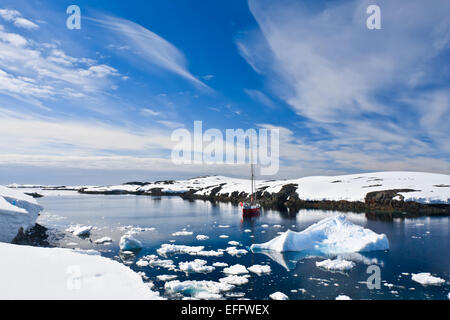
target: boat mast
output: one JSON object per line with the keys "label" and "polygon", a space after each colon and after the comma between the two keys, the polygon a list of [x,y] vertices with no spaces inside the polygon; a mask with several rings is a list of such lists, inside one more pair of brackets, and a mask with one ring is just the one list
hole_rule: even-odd
{"label": "boat mast", "polygon": [[256,185],[254,179],[254,174],[253,155],[253,149],[252,138],[253,136],[251,132],[250,135],[250,153],[251,171],[251,203],[255,203],[256,201],[256,195],[255,193],[256,189]]}

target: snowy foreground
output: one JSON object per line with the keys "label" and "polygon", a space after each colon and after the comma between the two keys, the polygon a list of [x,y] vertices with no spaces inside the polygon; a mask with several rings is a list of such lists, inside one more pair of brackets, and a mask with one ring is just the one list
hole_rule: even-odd
{"label": "snowy foreground", "polygon": [[315,251],[327,254],[338,254],[358,252],[363,252],[389,249],[389,243],[385,234],[378,234],[370,230],[354,224],[347,220],[343,214],[338,216],[326,218],[312,225],[306,229],[300,232],[296,232],[289,230],[283,233],[279,236],[263,244],[253,244],[250,248],[254,251],[266,250],[279,252],[300,251]]}
{"label": "snowy foreground", "polygon": [[25,231],[34,226],[37,217],[42,208],[34,198],[16,190],[0,186],[0,242],[10,242],[15,238],[21,228]]}
{"label": "snowy foreground", "polygon": [[[284,185],[297,184],[297,194],[301,200],[318,201],[327,200],[338,201],[342,200],[351,201],[364,201],[366,194],[373,191],[377,191],[397,189],[409,189],[417,191],[398,193],[407,201],[413,201],[421,203],[437,203],[450,204],[450,175],[414,172],[378,172],[371,173],[336,176],[317,176],[286,180],[257,181],[257,188],[272,194],[280,191]],[[149,193],[153,189],[159,189],[165,193],[179,194],[192,190],[197,190],[193,195],[209,195],[217,187],[221,187],[216,195],[229,195],[235,191],[250,193],[250,181],[246,179],[239,179],[220,176],[210,176],[185,180],[152,182],[144,185],[133,184],[99,187],[85,187],[84,192],[134,192]]]}
{"label": "snowy foreground", "polygon": [[160,299],[159,293],[151,291],[139,275],[121,263],[102,257],[98,253],[90,251],[86,252],[68,249],[21,246],[4,243],[0,243],[1,266],[0,279],[2,290],[0,290],[0,299]]}

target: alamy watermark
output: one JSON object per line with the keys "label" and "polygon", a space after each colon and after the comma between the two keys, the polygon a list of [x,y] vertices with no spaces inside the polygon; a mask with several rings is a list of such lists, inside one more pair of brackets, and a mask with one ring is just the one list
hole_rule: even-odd
{"label": "alamy watermark", "polygon": [[75,5],[71,5],[67,7],[66,12],[69,16],[66,21],[66,27],[70,30],[77,29],[77,30],[81,29],[81,10],[79,6]]}
{"label": "alamy watermark", "polygon": [[203,125],[202,121],[194,121],[194,130],[192,135],[187,129],[181,128],[174,130],[171,136],[171,140],[177,143],[172,150],[171,158],[174,164],[253,164],[257,165],[260,175],[273,175],[279,172],[279,129],[275,128],[246,129],[226,129],[224,134],[218,129],[209,129],[203,132]]}

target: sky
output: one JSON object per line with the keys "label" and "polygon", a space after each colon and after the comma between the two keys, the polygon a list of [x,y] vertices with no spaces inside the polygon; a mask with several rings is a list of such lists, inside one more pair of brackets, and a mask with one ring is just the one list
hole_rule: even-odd
{"label": "sky", "polygon": [[[193,131],[194,121],[202,121],[204,129],[277,128],[280,133],[280,168],[277,174],[266,179],[383,171],[420,171],[450,174],[450,25],[448,0],[350,1],[251,0],[207,1],[198,0],[142,1],[129,0],[65,1],[2,0],[0,4],[0,183],[66,184],[111,184],[137,180],[174,179],[213,174],[241,177],[248,175],[248,167],[233,165],[179,165],[171,162],[171,152],[175,143],[170,138],[174,130],[181,128]],[[381,30],[370,30],[366,27],[367,7],[375,3],[381,8]],[[66,28],[67,6],[77,4],[81,10],[81,30]]]}

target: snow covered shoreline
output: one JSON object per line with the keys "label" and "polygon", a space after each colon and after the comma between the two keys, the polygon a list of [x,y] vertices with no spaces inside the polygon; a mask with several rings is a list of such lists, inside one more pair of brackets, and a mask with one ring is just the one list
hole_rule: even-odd
{"label": "snow covered shoreline", "polygon": [[[377,172],[337,176],[319,176],[285,180],[263,180],[257,181],[257,197],[263,207],[277,209],[288,209],[295,212],[301,209],[317,209],[362,212],[382,212],[407,213],[406,216],[429,215],[450,215],[450,175],[415,172]],[[221,176],[207,176],[183,180],[171,180],[151,182],[132,182],[119,185],[94,187],[90,186],[62,187],[49,187],[41,188],[43,194],[70,190],[71,194],[76,194],[74,189],[83,194],[126,194],[160,196],[180,196],[185,199],[196,199],[237,203],[248,199],[250,191],[250,180],[225,177]],[[32,192],[40,189],[27,189]],[[22,187],[16,184],[11,187]]]}
{"label": "snow covered shoreline", "polygon": [[[151,291],[139,275],[121,263],[100,256],[98,252],[56,248],[48,248],[9,244],[20,234],[24,234],[35,225],[36,220],[42,208],[33,197],[26,195],[18,190],[0,186],[0,254],[1,258],[0,263],[0,299],[160,299],[159,293]],[[85,230],[72,230],[80,235],[90,231],[86,228]]]}

